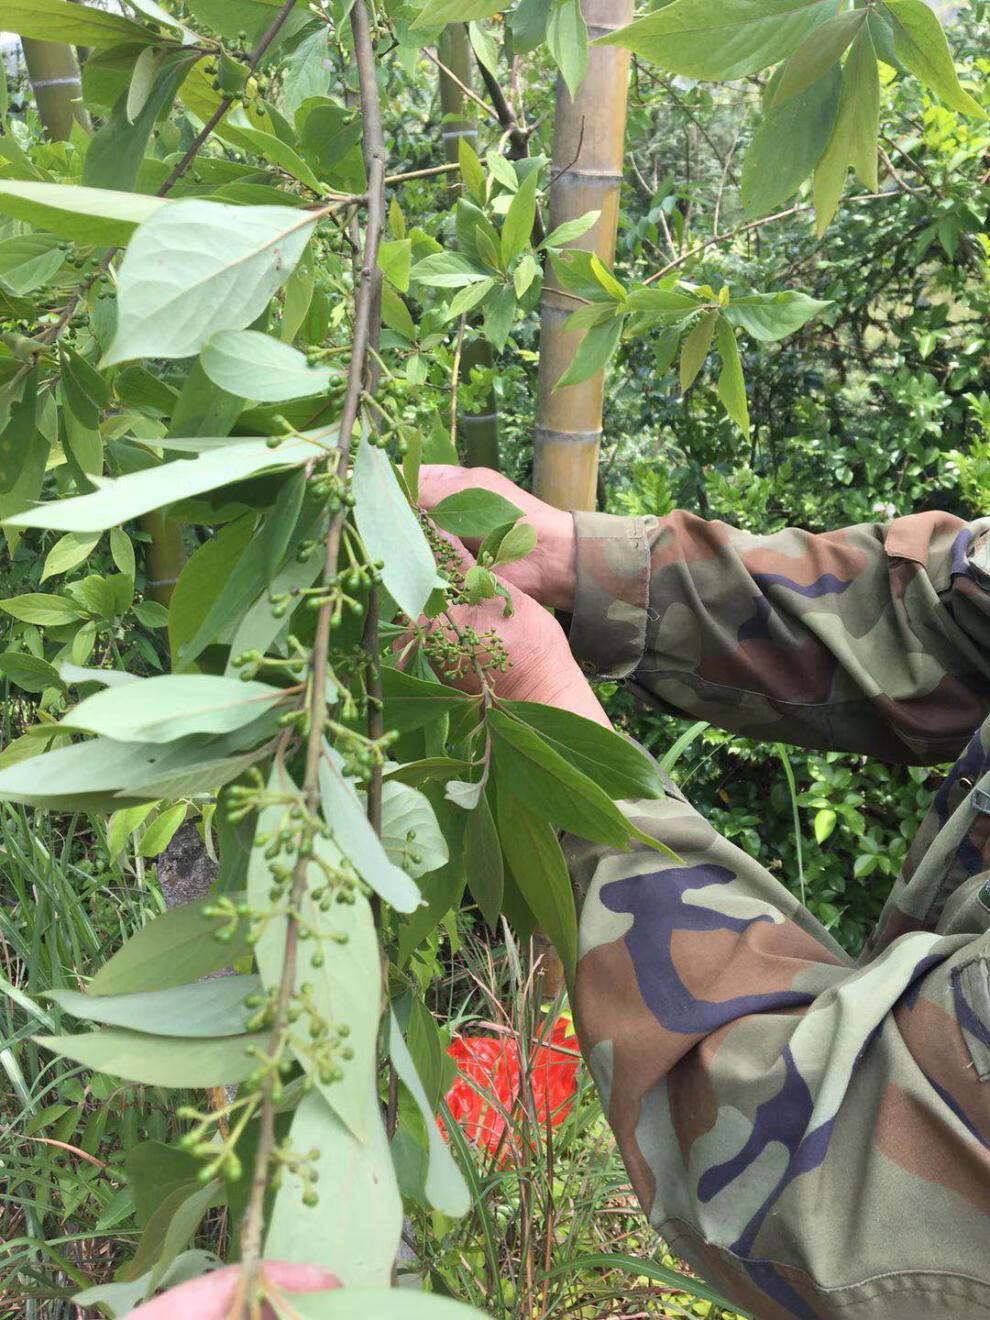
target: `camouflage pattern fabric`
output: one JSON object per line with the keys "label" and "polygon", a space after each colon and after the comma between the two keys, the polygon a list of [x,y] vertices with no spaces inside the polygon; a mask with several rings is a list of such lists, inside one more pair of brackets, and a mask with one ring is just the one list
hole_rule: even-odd
{"label": "camouflage pattern fabric", "polygon": [[861,963],[851,960],[800,903],[761,866],[716,833],[671,784],[662,800],[626,804],[637,825],[676,850],[677,863],[642,848],[624,854],[570,838],[564,842],[582,908],[574,1011],[584,1050],[643,1209],[673,1249],[758,1320],[944,1320],[990,1314],[990,815],[990,719],[972,734],[990,709],[990,519],[967,525],[946,514],[924,514],[819,536],[793,530],[759,538],[678,512],[660,520],[579,514],[578,587],[571,642],[586,670],[620,678],[668,708],[745,734],[923,764],[959,757],[939,790]]}

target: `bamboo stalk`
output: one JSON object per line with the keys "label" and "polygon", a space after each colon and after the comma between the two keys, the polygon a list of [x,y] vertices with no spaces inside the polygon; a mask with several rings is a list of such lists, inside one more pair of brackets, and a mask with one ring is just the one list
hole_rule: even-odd
{"label": "bamboo stalk", "polygon": [[[477,151],[477,129],[470,120],[460,118],[466,99],[464,88],[471,84],[471,52],[467,29],[463,23],[453,23],[444,28],[439,45],[439,59],[453,77],[440,68],[440,96],[444,119],[442,130],[445,157],[449,163],[457,163],[460,143],[463,138]],[[497,468],[499,463],[498,417],[494,393],[490,391],[480,413],[462,412],[458,414],[458,427],[463,438],[466,465]],[[469,379],[473,367],[492,368],[494,361],[492,345],[477,336],[467,335],[464,340],[460,365],[462,379]]]}
{"label": "bamboo stalk", "polygon": [[[629,53],[616,46],[591,47],[588,71],[572,102],[562,78],[557,83],[549,228],[593,210],[602,212],[596,225],[571,246],[594,251],[607,266],[614,260],[623,164]],[[570,362],[583,332],[565,332],[561,325],[574,306],[547,278],[541,304],[541,341],[534,442],[534,490],[543,500],[565,509],[589,509],[595,506],[598,459],[602,427],[604,373],[556,392],[552,389]],[[591,38],[623,26],[633,19],[633,0],[582,0],[582,9]]]}
{"label": "bamboo stalk", "polygon": [[39,116],[47,137],[54,141],[68,141],[74,121],[88,132],[91,127],[89,116],[82,104],[80,70],[75,51],[68,45],[26,38],[20,41]]}

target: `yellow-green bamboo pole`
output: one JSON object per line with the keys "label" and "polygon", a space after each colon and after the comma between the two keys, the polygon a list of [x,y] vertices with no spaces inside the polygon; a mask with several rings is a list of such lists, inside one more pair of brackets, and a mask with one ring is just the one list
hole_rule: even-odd
{"label": "yellow-green bamboo pole", "polygon": [[[573,100],[561,78],[557,82],[549,229],[594,209],[602,212],[596,225],[571,246],[594,251],[609,267],[614,259],[623,163],[629,52],[615,46],[591,47],[588,71]],[[566,509],[594,508],[602,421],[604,373],[554,393],[553,387],[570,362],[582,332],[564,332],[562,324],[575,305],[555,288],[550,271],[542,295],[540,357],[534,442],[534,490],[543,500]],[[633,18],[633,0],[582,0],[581,7],[592,38],[627,24]]]}
{"label": "yellow-green bamboo pole", "polygon": [[42,125],[48,138],[54,141],[68,140],[74,120],[89,132],[90,126],[89,116],[82,104],[80,70],[75,52],[70,45],[23,38],[21,42],[26,66]]}
{"label": "yellow-green bamboo pole", "polygon": [[[498,422],[495,395],[490,392],[480,413],[463,412],[458,415],[458,428],[463,439],[466,465],[497,468],[499,461]],[[465,96],[461,87],[441,69],[440,74],[440,94],[443,117],[442,134],[446,160],[452,163],[457,163],[460,143],[463,138],[477,151],[477,129],[470,120],[457,118],[463,111]],[[471,86],[471,52],[467,29],[463,22],[447,25],[441,36],[438,52],[441,63],[465,86]],[[495,360],[491,344],[467,331],[461,354],[460,370],[461,378],[468,379],[474,367],[490,368]]]}

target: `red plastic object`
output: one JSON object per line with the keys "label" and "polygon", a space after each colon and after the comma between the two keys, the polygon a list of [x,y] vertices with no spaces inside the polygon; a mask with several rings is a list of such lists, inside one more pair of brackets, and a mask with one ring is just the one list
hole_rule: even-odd
{"label": "red plastic object", "polygon": [[[520,1089],[519,1044],[516,1037],[456,1036],[447,1050],[456,1063],[459,1075],[445,1096],[451,1114],[471,1141],[494,1152],[502,1145],[500,1163],[508,1157],[508,1138],[503,1142],[505,1123],[503,1110],[511,1114]],[[531,1058],[530,1083],[536,1112],[542,1124],[558,1125],[570,1110],[576,1088],[576,1075],[580,1060],[577,1040],[570,1021],[562,1016],[554,1023],[549,1040],[534,1045]]]}

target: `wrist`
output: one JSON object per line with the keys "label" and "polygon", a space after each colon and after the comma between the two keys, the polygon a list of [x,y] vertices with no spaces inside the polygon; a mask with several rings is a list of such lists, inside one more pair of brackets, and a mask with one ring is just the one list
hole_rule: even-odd
{"label": "wrist", "polygon": [[568,512],[554,511],[554,517],[541,540],[543,559],[541,570],[543,602],[550,607],[570,613],[573,609],[576,595],[577,537],[573,515]]}

